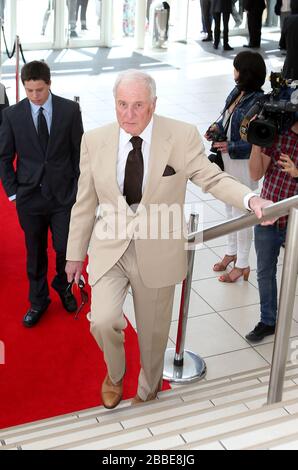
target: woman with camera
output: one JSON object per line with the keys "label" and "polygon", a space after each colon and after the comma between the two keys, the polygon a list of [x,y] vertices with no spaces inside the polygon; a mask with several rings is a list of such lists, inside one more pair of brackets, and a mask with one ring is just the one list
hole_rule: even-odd
{"label": "woman with camera", "polygon": [[[242,140],[240,136],[240,125],[247,112],[263,93],[261,88],[264,83],[266,75],[266,68],[264,60],[259,53],[248,51],[243,51],[236,56],[233,63],[234,67],[234,77],[236,85],[227,98],[221,117],[216,123],[211,125],[205,135],[208,141],[213,140],[213,148],[221,153],[224,165],[224,170],[252,189],[256,189],[257,185],[250,177],[248,164],[252,145]],[[234,282],[243,275],[244,280],[248,280],[250,269],[248,260],[252,239],[253,229],[249,228],[228,235],[228,244],[226,253],[222,260],[213,266],[215,272],[225,271],[230,263],[234,263],[233,269],[228,273],[223,274],[218,278],[222,282]],[[237,217],[244,214],[238,209],[226,204],[227,218]],[[223,141],[223,135],[227,138]]]}

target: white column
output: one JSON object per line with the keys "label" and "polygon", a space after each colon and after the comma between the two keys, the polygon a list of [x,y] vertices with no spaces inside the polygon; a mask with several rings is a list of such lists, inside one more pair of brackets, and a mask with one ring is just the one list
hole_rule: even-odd
{"label": "white column", "polygon": [[111,47],[113,39],[113,10],[118,5],[114,5],[114,0],[101,0],[101,13],[100,36],[100,46],[107,47]]}
{"label": "white column", "polygon": [[54,38],[53,45],[54,49],[62,49],[66,47],[67,29],[68,25],[65,25],[65,15],[66,5],[65,0],[63,1],[59,1],[55,2],[54,21]]}
{"label": "white column", "polygon": [[139,0],[136,2],[135,23],[135,46],[137,49],[142,48],[144,48],[145,38],[146,13],[146,0]]}

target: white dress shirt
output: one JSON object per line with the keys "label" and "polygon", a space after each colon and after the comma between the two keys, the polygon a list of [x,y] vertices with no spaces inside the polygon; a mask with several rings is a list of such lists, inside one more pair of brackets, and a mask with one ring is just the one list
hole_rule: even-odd
{"label": "white dress shirt", "polygon": [[[130,133],[126,133],[124,129],[120,128],[119,143],[118,155],[117,164],[117,179],[118,185],[122,194],[123,194],[126,161],[129,153],[133,148],[132,144],[129,140],[133,137]],[[142,150],[144,167],[144,171],[142,189],[143,194],[147,178],[150,152],[152,134],[153,122],[153,118],[151,118],[150,122],[144,130],[139,137],[143,139],[142,146]]]}
{"label": "white dress shirt", "polygon": [[[133,148],[130,139],[133,137],[130,133],[126,133],[124,129],[120,128],[119,143],[118,155],[117,164],[117,179],[118,185],[122,194],[123,194],[126,161],[129,153]],[[149,159],[152,135],[153,123],[153,119],[152,117],[148,125],[140,135],[143,140],[142,145],[142,150],[144,166],[144,172],[142,188],[142,193],[144,193],[148,172]],[[244,205],[246,209],[250,211],[249,203],[249,199],[257,194],[251,192],[244,197]]]}

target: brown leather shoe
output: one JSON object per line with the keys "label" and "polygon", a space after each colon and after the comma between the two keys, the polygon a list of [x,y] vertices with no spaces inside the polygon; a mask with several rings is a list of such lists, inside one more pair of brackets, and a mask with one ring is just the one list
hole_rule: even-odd
{"label": "brown leather shoe", "polygon": [[114,408],[118,405],[122,398],[123,388],[123,380],[121,379],[118,383],[114,384],[109,377],[109,375],[107,374],[102,384],[101,395],[103,404],[105,408],[112,409]]}
{"label": "brown leather shoe", "polygon": [[158,392],[161,391],[162,387],[163,380],[162,378],[159,382],[157,387],[154,393],[149,394],[145,400],[141,399],[138,394],[132,399],[131,404],[131,405],[135,405],[144,403],[150,401],[155,400],[157,397]]}

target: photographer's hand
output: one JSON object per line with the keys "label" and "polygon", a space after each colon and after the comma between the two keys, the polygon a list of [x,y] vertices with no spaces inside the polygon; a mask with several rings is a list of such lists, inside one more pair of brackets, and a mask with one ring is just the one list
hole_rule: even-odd
{"label": "photographer's hand", "polygon": [[280,158],[277,163],[282,167],[282,170],[280,171],[284,172],[289,173],[291,177],[296,178],[298,177],[298,169],[288,155],[281,153]]}
{"label": "photographer's hand", "polygon": [[214,142],[212,146],[216,149],[222,152],[223,153],[228,153],[228,143],[227,141],[223,141],[221,142]]}

